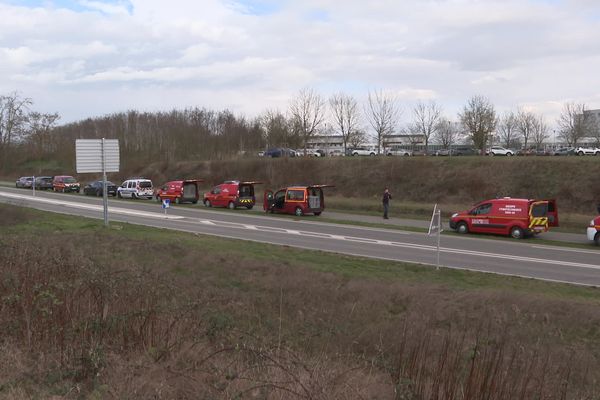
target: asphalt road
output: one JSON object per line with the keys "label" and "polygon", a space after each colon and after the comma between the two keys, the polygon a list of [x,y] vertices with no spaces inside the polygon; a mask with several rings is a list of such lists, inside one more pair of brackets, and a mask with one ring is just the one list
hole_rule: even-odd
{"label": "asphalt road", "polygon": [[[171,207],[166,216],[157,202],[138,200],[118,200],[111,198],[109,202],[110,220],[246,240],[390,260],[437,265],[437,239],[421,233],[318,222],[318,217],[280,218],[238,210],[234,212],[227,210],[207,209],[199,205],[191,207]],[[442,235],[439,254],[441,266],[595,286],[600,285],[600,251],[593,246],[586,249],[539,245],[535,240],[492,240],[479,238],[475,236],[448,236]],[[0,201],[49,211],[103,219],[101,198],[38,191],[33,198],[30,191],[7,188],[0,188]],[[327,217],[327,210],[322,216]]]}

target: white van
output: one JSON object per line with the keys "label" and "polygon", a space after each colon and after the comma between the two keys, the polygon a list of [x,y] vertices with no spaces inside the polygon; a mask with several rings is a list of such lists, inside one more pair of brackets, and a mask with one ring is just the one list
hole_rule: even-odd
{"label": "white van", "polygon": [[124,181],[121,186],[117,188],[117,196],[120,198],[129,198],[136,199],[140,198],[151,199],[153,198],[154,192],[152,181],[148,179],[142,178],[135,178]]}

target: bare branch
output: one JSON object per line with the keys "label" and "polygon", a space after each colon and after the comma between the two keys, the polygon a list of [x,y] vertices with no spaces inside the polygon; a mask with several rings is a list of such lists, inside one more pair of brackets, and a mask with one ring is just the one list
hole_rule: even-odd
{"label": "bare branch", "polygon": [[494,132],[497,123],[495,110],[494,107],[486,97],[482,96],[474,96],[469,100],[467,104],[459,115],[461,122],[468,132],[474,144],[474,146],[484,152],[490,138],[490,134]]}
{"label": "bare branch", "polygon": [[378,154],[381,154],[381,148],[385,138],[393,133],[400,113],[395,97],[380,90],[375,92],[369,92],[368,99],[368,104],[365,110],[369,123],[375,132],[377,141],[377,148]]}
{"label": "bare branch", "polygon": [[359,128],[360,115],[356,99],[349,95],[342,93],[337,93],[330,98],[329,102],[333,118],[338,130],[342,137],[344,154],[345,153],[347,146],[350,142],[356,142],[358,138],[356,136],[364,133]]}
{"label": "bare branch", "polygon": [[318,127],[324,122],[325,104],[321,96],[312,89],[302,89],[297,96],[291,102],[289,110],[294,124],[294,128],[298,131],[303,142],[304,149],[306,152],[306,143],[316,134]]}
{"label": "bare branch", "polygon": [[429,141],[436,132],[442,119],[442,108],[433,101],[426,103],[421,102],[417,103],[413,110],[413,121],[410,131],[415,134],[419,134],[423,136],[425,147],[425,151],[427,154]]}

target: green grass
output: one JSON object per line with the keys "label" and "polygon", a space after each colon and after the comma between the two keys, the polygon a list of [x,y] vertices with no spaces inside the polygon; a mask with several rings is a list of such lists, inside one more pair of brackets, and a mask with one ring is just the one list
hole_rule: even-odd
{"label": "green grass", "polygon": [[[152,243],[159,249],[171,245],[181,246],[219,257],[224,254],[235,259],[261,261],[276,261],[283,267],[308,267],[319,272],[336,274],[349,278],[372,279],[391,281],[409,282],[416,285],[423,283],[443,285],[456,290],[478,290],[511,291],[517,293],[535,293],[551,297],[584,299],[600,303],[600,291],[595,288],[547,282],[536,280],[444,268],[436,272],[435,267],[349,256],[317,251],[304,250],[249,241],[220,238],[214,236],[193,234],[122,223],[112,223],[108,229],[104,228],[102,221],[80,217],[43,212],[31,209],[21,208],[24,222],[1,227],[6,236],[23,238],[23,240],[41,240],[48,235],[75,234],[92,234],[101,238],[132,239]],[[190,272],[174,269],[177,274],[185,274]],[[7,209],[12,206],[0,205],[0,209]],[[154,257],[149,252],[146,257]]]}

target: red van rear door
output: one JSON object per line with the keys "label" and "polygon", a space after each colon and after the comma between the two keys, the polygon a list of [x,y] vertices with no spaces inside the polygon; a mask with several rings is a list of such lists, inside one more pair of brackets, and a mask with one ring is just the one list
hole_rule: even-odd
{"label": "red van rear door", "polygon": [[559,219],[557,206],[556,201],[555,199],[554,199],[545,200],[548,202],[548,209],[547,213],[548,217],[548,225],[554,227],[558,227],[559,225]]}
{"label": "red van rear door", "polygon": [[268,211],[271,207],[273,203],[273,191],[268,189],[264,191],[263,202],[263,209],[264,211]]}

